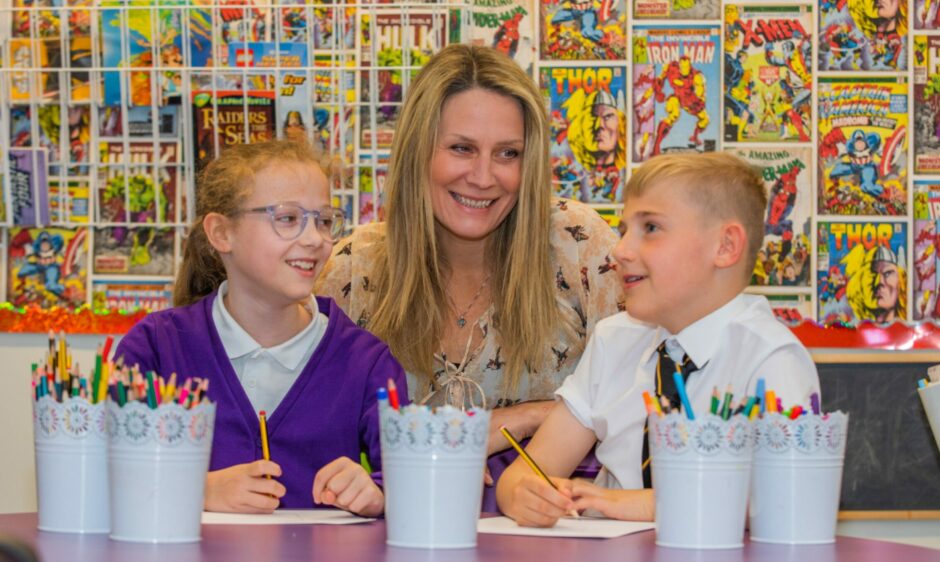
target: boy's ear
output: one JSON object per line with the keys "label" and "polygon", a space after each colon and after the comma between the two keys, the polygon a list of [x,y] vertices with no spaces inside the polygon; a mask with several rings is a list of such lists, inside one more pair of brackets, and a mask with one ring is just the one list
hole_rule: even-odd
{"label": "boy's ear", "polygon": [[720,268],[725,268],[733,266],[741,261],[747,248],[747,234],[742,224],[738,222],[729,222],[721,225],[718,250],[715,257],[715,265]]}
{"label": "boy's ear", "polygon": [[219,213],[207,213],[203,219],[202,226],[209,242],[220,254],[231,252],[232,248],[231,231],[231,222],[229,218]]}

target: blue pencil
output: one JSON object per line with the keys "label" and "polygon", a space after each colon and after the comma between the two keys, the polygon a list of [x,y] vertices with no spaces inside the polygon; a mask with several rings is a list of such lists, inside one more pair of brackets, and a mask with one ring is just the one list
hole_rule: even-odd
{"label": "blue pencil", "polygon": [[765,381],[763,378],[759,378],[757,382],[756,389],[756,395],[760,403],[760,413],[762,414],[766,413],[765,386]]}
{"label": "blue pencil", "polygon": [[693,420],[695,419],[693,411],[687,394],[682,374],[676,370],[673,374],[676,387],[684,410],[689,420]]}

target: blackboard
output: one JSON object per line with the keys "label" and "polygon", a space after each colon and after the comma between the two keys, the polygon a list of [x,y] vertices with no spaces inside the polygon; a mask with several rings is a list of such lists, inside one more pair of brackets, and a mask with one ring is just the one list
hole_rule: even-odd
{"label": "blackboard", "polygon": [[842,363],[838,364],[818,364],[824,409],[828,411],[842,410],[849,413],[848,435],[840,505],[840,510],[940,510],[940,455],[916,389],[918,379],[924,377],[929,363]]}

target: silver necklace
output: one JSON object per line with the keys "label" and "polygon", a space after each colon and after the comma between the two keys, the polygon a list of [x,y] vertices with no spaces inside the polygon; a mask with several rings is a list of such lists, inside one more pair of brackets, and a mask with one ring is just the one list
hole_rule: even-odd
{"label": "silver necklace", "polygon": [[464,311],[460,314],[456,303],[449,292],[445,292],[448,299],[454,312],[457,316],[456,323],[459,329],[462,329],[467,324],[466,317],[482,293],[488,282],[490,275],[488,274]]}

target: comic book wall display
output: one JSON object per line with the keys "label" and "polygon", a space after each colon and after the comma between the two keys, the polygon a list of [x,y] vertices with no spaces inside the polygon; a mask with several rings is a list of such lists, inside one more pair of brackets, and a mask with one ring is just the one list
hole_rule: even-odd
{"label": "comic book wall display", "polygon": [[804,5],[742,5],[730,4],[725,6],[723,63],[724,67],[724,140],[730,142],[810,142],[812,129],[812,51],[813,47],[812,26],[812,7]]}
{"label": "comic book wall display", "polygon": [[891,71],[907,69],[908,19],[908,2],[904,0],[886,0],[874,2],[870,0],[820,0],[819,23],[819,70],[884,70]]}
{"label": "comic book wall display", "polygon": [[553,188],[556,195],[593,203],[611,203],[620,201],[625,172],[627,144],[625,115],[621,109],[625,105],[626,69],[621,66],[573,67],[555,66],[541,70],[541,85],[550,105],[550,147],[553,176]]}
{"label": "comic book wall display", "polygon": [[544,60],[618,60],[627,58],[625,24],[627,16],[627,2],[623,0],[534,0],[540,3],[540,57]]}
{"label": "comic book wall display", "polygon": [[718,149],[719,125],[717,120],[720,104],[719,29],[715,26],[658,26],[636,25],[633,31],[633,75],[632,162],[640,163],[658,154],[682,152],[710,152]]}

